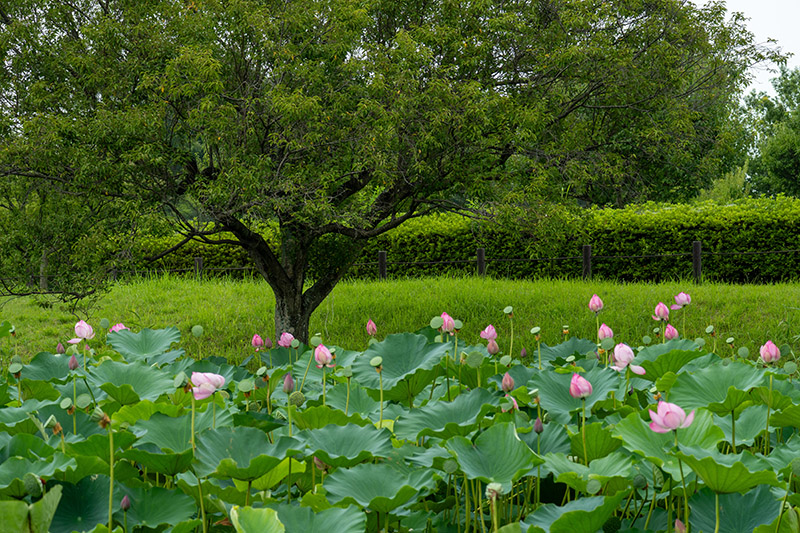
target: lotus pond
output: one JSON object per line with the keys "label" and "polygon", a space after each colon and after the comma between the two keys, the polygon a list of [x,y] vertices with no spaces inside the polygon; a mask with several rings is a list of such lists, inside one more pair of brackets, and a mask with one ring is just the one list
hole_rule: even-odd
{"label": "lotus pond", "polygon": [[[524,354],[514,352],[514,335],[501,339],[490,325],[476,338],[459,338],[460,322],[443,313],[417,332],[365,338],[361,350],[335,346],[335,339],[311,338],[308,346],[285,335],[275,349],[254,337],[252,354],[238,366],[204,352],[201,327],[183,341],[177,328],[137,331],[105,325],[96,336],[88,323],[76,324],[74,344],[64,353],[39,353],[26,363],[15,357],[5,366],[0,391],[0,530],[4,532],[156,532],[233,531],[250,533],[331,531],[336,533],[392,531],[461,532],[565,532],[630,531],[781,532],[800,531],[800,436],[800,392],[793,352],[765,340],[759,354],[732,350],[712,336],[684,340],[669,322],[669,309],[656,307],[653,318],[664,333],[653,338],[622,338],[601,322],[603,304],[592,298],[588,308],[598,316],[597,339],[574,338],[565,329],[562,343],[552,346],[538,342],[539,328],[522,332],[537,347]],[[0,338],[13,332],[8,322],[0,324]],[[513,328],[513,309],[505,308],[506,316]]]}

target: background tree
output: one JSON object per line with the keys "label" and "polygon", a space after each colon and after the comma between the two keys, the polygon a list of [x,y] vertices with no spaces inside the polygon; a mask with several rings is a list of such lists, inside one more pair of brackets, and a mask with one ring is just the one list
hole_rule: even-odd
{"label": "background tree", "polygon": [[[772,54],[757,48],[738,18],[726,23],[722,3],[701,9],[684,0],[525,0],[472,2],[363,0],[213,0],[201,1],[153,0],[22,0],[0,6],[2,70],[0,77],[0,172],[9,195],[6,222],[34,227],[35,215],[58,205],[56,218],[40,217],[38,224],[64,228],[23,232],[31,246],[0,262],[5,275],[45,271],[53,276],[47,290],[67,290],[72,280],[56,283],[64,271],[81,272],[89,256],[97,274],[125,260],[123,243],[156,215],[174,224],[184,239],[242,246],[276,295],[275,328],[307,339],[308,318],[348,269],[366,240],[434,209],[467,210],[526,188],[589,203],[624,203],[635,198],[685,197],[709,182],[705,175],[723,168],[734,144],[726,130],[726,117],[748,66]],[[261,231],[269,225],[278,231],[279,246],[270,246]]]}

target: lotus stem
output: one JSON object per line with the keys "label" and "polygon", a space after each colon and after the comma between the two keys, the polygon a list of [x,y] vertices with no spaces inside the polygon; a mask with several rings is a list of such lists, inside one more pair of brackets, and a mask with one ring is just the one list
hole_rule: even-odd
{"label": "lotus stem", "polygon": [[509,315],[510,323],[510,342],[509,351],[508,355],[512,357],[513,357],[513,344],[514,336],[513,319],[513,315],[511,315],[510,317]]}
{"label": "lotus stem", "polygon": [[114,451],[113,432],[110,422],[109,424],[109,443],[110,455],[109,459],[110,471],[110,486],[109,493],[108,516],[108,528],[109,532],[113,531],[113,498],[114,476]]}
{"label": "lotus stem", "polygon": [[470,527],[470,520],[471,516],[470,511],[469,483],[466,473],[464,474],[464,481],[463,486],[465,498],[465,532],[468,532]]}
{"label": "lotus stem", "polygon": [[[380,404],[379,425],[379,429],[382,429],[383,413],[383,406],[384,398],[382,380],[382,373],[380,367],[378,371],[379,375],[380,397]],[[448,382],[448,397],[449,395],[449,380]]]}
{"label": "lotus stem", "polygon": [[322,389],[323,406],[327,405],[326,404],[326,373],[325,366],[323,366],[322,371]]}
{"label": "lotus stem", "polygon": [[589,464],[589,459],[587,451],[586,439],[585,428],[586,423],[585,406],[585,398],[582,398],[582,422],[581,427],[582,439],[584,455],[585,462],[588,467]]}
{"label": "lotus stem", "polygon": [[[294,406],[291,403],[287,405],[288,417],[289,431],[289,435],[291,438],[292,434],[292,411]],[[291,467],[291,462],[290,464],[290,469]]]}
{"label": "lotus stem", "polygon": [[72,414],[73,420],[73,434],[77,434],[76,410],[77,409],[76,402],[77,395],[76,392],[76,377],[73,373],[73,410]]}
{"label": "lotus stem", "polygon": [[793,474],[790,473],[789,479],[787,485],[787,490],[784,497],[782,501],[781,507],[777,523],[775,532],[778,533],[780,530],[781,523],[789,493],[791,487]]}
{"label": "lotus stem", "polygon": [[207,529],[205,512],[204,505],[204,499],[202,491],[202,480],[196,476],[198,483],[198,489],[200,506],[202,527],[203,533],[207,533]]}
{"label": "lotus stem", "polygon": [[[688,529],[689,526],[689,517],[688,494],[685,481],[684,473],[682,467],[682,462],[680,458],[678,458],[679,469],[684,493],[684,521]],[[677,450],[678,445],[678,441],[677,430],[673,430],[674,435],[675,439],[675,445]]]}
{"label": "lotus stem", "polygon": [[773,377],[772,373],[770,371],[770,377],[768,403],[767,409],[766,424],[765,440],[764,449],[764,456],[768,455],[769,451],[770,438],[769,431],[769,423],[770,411],[772,399]]}
{"label": "lotus stem", "polygon": [[216,410],[215,393],[212,393],[211,399],[212,401],[212,429],[215,429],[216,421]]}
{"label": "lotus stem", "polygon": [[736,451],[735,430],[735,409],[731,411],[732,421],[732,453],[736,455]]}
{"label": "lotus stem", "polygon": [[305,381],[310,368],[312,359],[313,359],[313,355],[309,357],[309,360],[301,382],[299,390],[302,392],[304,384]]}
{"label": "lotus stem", "polygon": [[715,491],[715,529],[714,533],[719,533],[720,525],[720,516],[719,497],[719,493]]}
{"label": "lotus stem", "polygon": [[195,425],[196,407],[196,403],[193,392],[191,398],[191,444],[193,452],[197,451],[196,450],[195,435]]}
{"label": "lotus stem", "polygon": [[347,379],[347,388],[346,399],[345,414],[347,417],[349,409],[350,391],[350,385],[351,377],[349,376],[345,379]]}
{"label": "lotus stem", "polygon": [[[248,480],[247,483],[247,491],[245,497],[245,507],[249,507],[250,505],[250,498],[252,486],[252,480]],[[291,462],[291,457],[290,460]]]}
{"label": "lotus stem", "polygon": [[541,358],[541,342],[537,334],[537,342],[538,362],[538,370],[542,371]]}

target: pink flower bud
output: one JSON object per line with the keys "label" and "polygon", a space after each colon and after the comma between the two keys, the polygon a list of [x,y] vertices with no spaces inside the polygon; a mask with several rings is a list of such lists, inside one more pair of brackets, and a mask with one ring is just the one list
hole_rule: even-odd
{"label": "pink flower bud", "polygon": [[59,354],[65,354],[66,351],[64,345],[60,342],[59,342],[56,347],[56,353]]}
{"label": "pink flower bud", "polygon": [[682,292],[674,297],[675,304],[671,305],[672,309],[679,309],[691,303],[691,298],[689,294]]}
{"label": "pink flower bud", "polygon": [[287,332],[285,332],[280,335],[278,342],[278,346],[287,348],[291,347],[292,342],[294,339],[293,335]]}
{"label": "pink flower bud", "polygon": [[202,400],[211,396],[218,389],[223,387],[225,383],[225,378],[219,374],[203,372],[193,372],[191,376],[192,390],[195,400]]}
{"label": "pink flower bud", "polygon": [[687,529],[685,525],[680,519],[676,519],[674,527],[675,533],[686,533]]}
{"label": "pink flower bud", "polygon": [[487,350],[490,355],[496,355],[500,350],[499,346],[495,340],[491,338],[488,342],[487,346]]}
{"label": "pink flower bud", "polygon": [[684,410],[675,404],[659,401],[657,408],[657,412],[649,411],[650,416],[652,421],[650,425],[651,430],[660,433],[666,433],[670,431],[689,427],[694,419],[695,411],[693,411],[687,416]]}
{"label": "pink flower bud", "polygon": [[443,324],[441,328],[443,332],[454,332],[455,326],[454,319],[449,315],[445,311],[441,315],[442,321],[443,319]]}
{"label": "pink flower bud", "polygon": [[266,350],[272,349],[273,345],[272,340],[267,336],[266,335],[263,339],[264,345],[264,349],[268,349]]}
{"label": "pink flower bud", "polygon": [[654,314],[652,317],[653,320],[660,321],[664,321],[668,320],[669,314],[669,309],[663,302],[659,302],[659,304],[655,308]]}
{"label": "pink flower bud", "polygon": [[779,360],[781,355],[780,350],[770,339],[760,348],[760,354],[764,362],[768,364],[775,362]]}
{"label": "pink flower bud", "polygon": [[598,336],[600,340],[608,338],[613,338],[613,330],[604,323],[600,327],[598,331]]}
{"label": "pink flower bud", "polygon": [[72,371],[76,370],[79,366],[79,363],[75,355],[73,354],[70,358],[68,362],[68,368]]}
{"label": "pink flower bud", "polygon": [[255,349],[257,351],[264,347],[264,341],[260,335],[256,334],[255,333],[251,340],[251,344]]}
{"label": "pink flower bud", "polygon": [[316,347],[314,354],[315,361],[317,362],[317,368],[328,367],[332,367],[336,365],[332,364],[334,357],[328,348],[321,344]]}
{"label": "pink flower bud", "polygon": [[589,309],[595,313],[597,313],[603,309],[604,305],[602,301],[598,295],[594,294],[591,298],[588,305]]}
{"label": "pink flower bud", "polygon": [[377,327],[375,323],[372,319],[369,319],[366,325],[366,332],[371,336],[375,336],[377,333]]}
{"label": "pink flower bud", "polygon": [[320,470],[324,472],[328,472],[327,471],[330,467],[316,456],[313,456],[313,462],[316,467]]}
{"label": "pink flower bud", "polygon": [[570,395],[575,398],[586,398],[592,394],[592,387],[591,383],[577,373],[573,373],[569,388]]}
{"label": "pink flower bud", "polygon": [[292,374],[286,374],[284,378],[283,386],[283,390],[287,395],[294,391],[295,383],[291,375]]}
{"label": "pink flower bud", "polygon": [[679,338],[679,334],[676,328],[675,328],[670,324],[668,324],[665,329],[664,332],[664,338],[667,340],[672,340],[677,339]]}
{"label": "pink flower bud", "polygon": [[523,360],[524,359],[527,357],[527,350],[523,347],[520,352],[520,356]]}
{"label": "pink flower bud", "polygon": [[507,371],[503,377],[501,383],[502,390],[507,393],[513,390],[515,385],[514,379],[510,375]]}
{"label": "pink flower bud", "polygon": [[543,424],[541,418],[537,417],[534,423],[533,428],[534,432],[538,433],[536,434],[541,434],[544,430]]}
{"label": "pink flower bud", "polygon": [[486,340],[497,340],[497,333],[493,325],[489,324],[480,334],[480,337]]}
{"label": "pink flower bud", "polygon": [[123,324],[123,323],[118,323],[110,327],[109,332],[117,332],[122,330],[126,330],[130,329]]}
{"label": "pink flower bud", "polygon": [[81,340],[89,340],[94,338],[94,333],[92,327],[84,321],[80,320],[74,327],[76,338],[70,339],[68,342],[71,344],[77,344],[81,342]]}
{"label": "pink flower bud", "polygon": [[120,507],[123,511],[127,511],[129,510],[131,506],[131,502],[129,496],[126,494],[123,498],[120,503]]}

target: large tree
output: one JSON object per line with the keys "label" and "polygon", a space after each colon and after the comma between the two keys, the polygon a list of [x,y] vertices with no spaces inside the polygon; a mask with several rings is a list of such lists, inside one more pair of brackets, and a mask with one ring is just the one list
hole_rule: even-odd
{"label": "large tree", "polygon": [[[5,276],[23,273],[27,284],[6,286],[10,292],[61,291],[72,284],[55,282],[60,274],[93,268],[93,282],[124,257],[124,242],[157,216],[171,223],[188,240],[241,245],[276,295],[275,327],[306,339],[310,315],[342,277],[368,239],[432,210],[466,209],[534,182],[587,202],[615,202],[701,187],[698,176],[719,165],[726,145],[724,119],[749,64],[765,59],[737,18],[726,22],[722,3],[701,9],[684,0],[482,0],[474,2],[439,0],[18,0],[0,4],[0,176],[5,178],[0,231],[16,231],[15,253],[0,260]],[[31,276],[53,275],[46,288],[30,286]],[[276,227],[280,245],[271,246],[262,230]]]}

